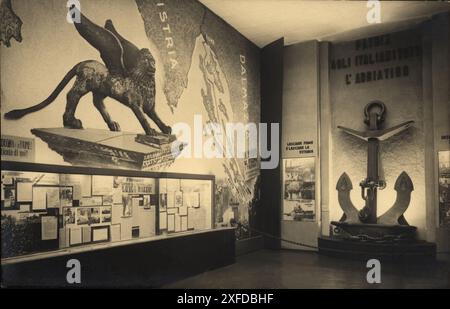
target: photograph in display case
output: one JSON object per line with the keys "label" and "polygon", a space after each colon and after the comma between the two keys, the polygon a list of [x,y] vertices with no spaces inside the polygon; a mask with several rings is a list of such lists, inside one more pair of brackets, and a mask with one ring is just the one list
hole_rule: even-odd
{"label": "photograph in display case", "polygon": [[159,205],[160,209],[166,209],[167,207],[167,193],[160,193],[159,196]]}
{"label": "photograph in display case", "polygon": [[112,212],[111,214],[112,208],[113,207],[102,207],[101,214],[101,223],[111,223],[112,217]]}
{"label": "photograph in display case", "polygon": [[175,214],[169,214],[168,212],[167,217],[167,231],[170,232],[175,232]]}
{"label": "photograph in display case", "polygon": [[132,238],[139,238],[140,236],[140,226],[133,226],[132,229]]}
{"label": "photograph in display case", "polygon": [[150,209],[150,195],[143,195],[142,198],[142,205],[144,208],[145,209]]}
{"label": "photograph in display case", "polygon": [[18,182],[16,183],[17,193],[17,202],[31,202],[32,200],[32,189],[33,183],[31,182]]}
{"label": "photograph in display case", "polygon": [[81,197],[89,197],[93,195],[92,192],[92,175],[80,175],[81,177],[81,182],[80,180],[81,186]]}
{"label": "photograph in display case", "polygon": [[175,191],[174,196],[174,207],[182,207],[183,205],[183,192],[181,191]]}
{"label": "photograph in display case", "polygon": [[31,210],[31,204],[29,203],[24,203],[26,204],[21,203],[19,208],[19,212],[30,212]]}
{"label": "photograph in display case", "polygon": [[156,194],[150,194],[150,206],[156,206],[158,201],[158,195]]}
{"label": "photograph in display case", "polygon": [[167,212],[160,212],[159,219],[159,226],[160,230],[166,230],[167,228]]}
{"label": "photograph in display case", "polygon": [[60,174],[54,173],[40,173],[33,175],[33,177],[36,181],[35,185],[46,186],[59,186],[60,184]]}
{"label": "photograph in display case", "polygon": [[89,220],[90,214],[92,208],[82,207],[78,208],[77,209],[77,217],[76,222],[77,220],[77,225],[87,225],[89,224]]}
{"label": "photograph in display case", "polygon": [[82,231],[81,227],[73,227],[68,230],[70,230],[69,235],[69,242],[71,246],[76,245],[78,245],[82,243]]}
{"label": "photograph in display case", "polygon": [[191,207],[195,208],[199,208],[200,206],[200,192],[192,192],[191,195]]}
{"label": "photograph in display case", "polygon": [[122,217],[131,217],[133,213],[133,199],[132,197],[128,195],[124,195],[123,198],[123,205]]}
{"label": "photograph in display case", "polygon": [[91,231],[91,227],[89,226],[83,226],[82,229],[82,242],[84,243],[88,243],[92,242]]}
{"label": "photograph in display case", "polygon": [[41,239],[44,240],[54,240],[58,239],[58,218],[55,216],[51,216],[43,215],[45,216],[41,216]]}
{"label": "photograph in display case", "polygon": [[72,207],[64,207],[63,210],[63,218],[64,226],[71,225],[75,224],[76,220],[76,208]]}
{"label": "photograph in display case", "polygon": [[84,197],[79,201],[79,205],[82,206],[99,206],[103,205],[103,196],[94,196],[90,197]]}
{"label": "photograph in display case", "polygon": [[450,226],[450,151],[441,151],[438,153],[439,167],[439,221],[441,226]]}
{"label": "photograph in display case", "polygon": [[283,196],[282,215],[283,220],[292,221],[315,221],[316,217],[315,192],[315,157],[305,157],[301,158],[283,159]]}
{"label": "photograph in display case", "polygon": [[112,205],[113,203],[113,196],[112,194],[110,195],[104,195],[102,199],[102,205]]}
{"label": "photograph in display case", "polygon": [[110,226],[111,241],[113,242],[122,240],[121,239],[121,224],[114,224]]}
{"label": "photograph in display case", "polygon": [[47,208],[47,187],[43,186],[33,186],[33,191],[32,196],[33,194],[32,209],[34,211],[45,211]]}
{"label": "photograph in display case", "polygon": [[140,196],[132,196],[131,201],[132,207],[136,207],[135,209],[140,206],[143,206],[143,198]]}
{"label": "photograph in display case", "polygon": [[99,224],[101,222],[100,213],[100,207],[93,207],[89,213],[88,212],[89,218],[89,225],[95,224]]}
{"label": "photograph in display case", "polygon": [[102,242],[109,241],[110,237],[110,227],[108,226],[97,226],[91,228],[91,236],[92,242]]}
{"label": "photograph in display case", "polygon": [[185,203],[184,206],[195,208],[201,207],[200,206],[200,202],[199,204],[200,198],[200,193],[198,192],[186,192],[188,193],[183,193],[183,202]]}
{"label": "photograph in display case", "polygon": [[92,178],[92,194],[93,196],[98,195],[110,195],[112,194],[113,184],[113,177],[111,176],[97,175],[93,175]]}
{"label": "photograph in display case", "polygon": [[183,206],[178,208],[179,210],[179,214],[182,216],[187,216],[188,214],[188,208],[187,206]]}
{"label": "photograph in display case", "polygon": [[170,208],[175,207],[175,192],[168,192],[167,195],[167,208]]}
{"label": "photograph in display case", "polygon": [[48,186],[50,187],[43,187],[46,188],[46,207],[49,208],[60,208],[61,204],[60,195],[60,188],[58,187],[54,187]]}
{"label": "photograph in display case", "polygon": [[65,187],[60,187],[60,201],[61,207],[73,206],[73,187],[67,186],[63,186]]}
{"label": "photograph in display case", "polygon": [[11,210],[15,208],[16,206],[16,190],[15,190],[13,185],[8,184],[6,185],[2,184],[2,191],[1,208],[7,210]]}

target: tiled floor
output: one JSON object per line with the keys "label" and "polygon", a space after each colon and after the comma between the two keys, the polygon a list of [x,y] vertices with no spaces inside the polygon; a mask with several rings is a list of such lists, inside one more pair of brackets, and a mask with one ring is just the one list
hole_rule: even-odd
{"label": "tiled floor", "polygon": [[364,262],[344,260],[319,255],[315,253],[282,250],[282,251],[261,250],[237,258],[236,264],[214,270],[167,285],[165,288],[227,288],[231,289],[238,288],[449,288],[450,272],[448,263],[402,264],[381,264],[381,284],[368,284],[366,280],[367,268]]}

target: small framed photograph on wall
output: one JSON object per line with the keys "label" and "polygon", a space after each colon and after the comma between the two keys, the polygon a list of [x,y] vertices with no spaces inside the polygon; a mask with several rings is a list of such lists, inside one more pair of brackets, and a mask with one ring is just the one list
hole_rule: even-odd
{"label": "small framed photograph on wall", "polygon": [[445,151],[438,151],[439,171],[439,220],[440,226],[450,226],[450,150]]}
{"label": "small framed photograph on wall", "polygon": [[297,158],[283,159],[282,171],[283,175],[282,191],[283,196],[282,215],[282,220],[293,221],[315,221],[316,217],[315,190],[315,157],[303,157],[301,158]]}

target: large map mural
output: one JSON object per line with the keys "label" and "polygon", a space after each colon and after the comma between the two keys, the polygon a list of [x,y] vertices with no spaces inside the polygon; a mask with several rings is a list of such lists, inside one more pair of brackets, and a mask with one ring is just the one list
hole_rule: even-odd
{"label": "large map mural", "polygon": [[[183,122],[194,128],[195,117],[201,117],[202,125],[216,123],[224,130],[227,123],[259,123],[259,49],[200,3],[193,0],[109,0],[94,1],[80,1],[80,11],[94,23],[103,26],[106,20],[111,19],[117,32],[139,48],[148,49],[155,61],[155,111],[168,126]],[[1,46],[1,92],[2,135],[34,140],[35,162],[66,165],[105,166],[102,162],[88,154],[75,160],[66,153],[70,147],[66,145],[56,147],[49,142],[63,130],[62,116],[70,87],[62,91],[51,106],[19,119],[5,119],[5,114],[11,110],[27,108],[47,97],[65,74],[77,62],[91,59],[101,61],[99,54],[80,37],[72,24],[68,23],[66,1],[48,0],[37,3],[30,0],[13,0],[14,11],[22,19],[22,42],[11,42],[11,47]],[[214,158],[180,157],[170,161],[157,159],[168,155],[168,150],[160,146],[158,152],[134,159],[138,164],[117,167],[174,172],[212,174],[216,175],[216,225],[228,225],[232,222],[245,222],[251,220],[249,213],[254,214],[258,193],[259,164],[256,158]],[[89,153],[115,150],[117,141],[127,139],[130,131],[141,136],[145,133],[132,111],[108,97],[104,103],[111,117],[120,124],[121,132],[110,132],[92,103],[92,98],[87,96],[80,99],[76,113],[90,137],[95,136],[95,140],[84,140],[83,147],[89,147]],[[122,154],[116,154],[120,163],[129,157],[125,149]],[[224,141],[214,136],[214,143],[220,146]],[[149,120],[151,127],[158,128],[155,124]],[[194,147],[194,140],[187,147]],[[205,138],[209,132],[203,132]]]}

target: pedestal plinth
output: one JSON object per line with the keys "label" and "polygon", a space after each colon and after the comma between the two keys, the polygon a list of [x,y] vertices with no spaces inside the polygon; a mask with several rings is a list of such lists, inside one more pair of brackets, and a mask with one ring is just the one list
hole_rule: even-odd
{"label": "pedestal plinth", "polygon": [[318,240],[319,253],[325,255],[342,258],[367,260],[374,258],[384,261],[395,261],[399,262],[406,261],[413,261],[434,260],[436,255],[436,245],[425,241],[403,242],[386,242],[354,241],[346,239],[341,239],[333,237],[319,237]]}
{"label": "pedestal plinth", "polygon": [[[166,167],[173,163],[177,154],[173,154],[171,149],[173,141],[169,143],[158,145],[144,144],[135,140],[140,138],[137,133],[121,132],[114,132],[106,130],[96,129],[42,128],[31,129],[32,133],[48,144],[48,147],[62,156],[65,161],[73,165],[93,166],[111,168],[120,168],[144,170],[154,170]],[[178,154],[183,149],[181,144]]]}

